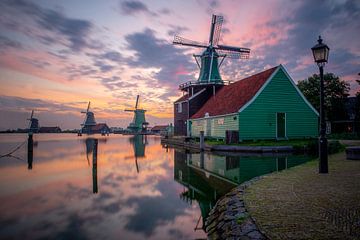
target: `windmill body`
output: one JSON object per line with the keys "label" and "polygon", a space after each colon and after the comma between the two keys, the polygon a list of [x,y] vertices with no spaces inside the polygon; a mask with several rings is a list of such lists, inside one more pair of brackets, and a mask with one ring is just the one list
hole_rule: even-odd
{"label": "windmill body", "polygon": [[134,113],[134,116],[132,121],[127,128],[128,131],[133,134],[138,134],[145,133],[148,125],[148,121],[147,123],[145,119],[145,114],[146,110],[139,108],[139,95],[137,95],[137,97],[135,107],[134,109],[125,109],[125,111]]}
{"label": "windmill body", "polygon": [[86,111],[82,111],[81,113],[85,114],[85,117],[84,121],[81,125],[81,132],[84,133],[91,134],[92,132],[92,127],[97,125],[96,124],[95,117],[93,112],[89,111],[90,107],[90,102],[89,100],[88,106]]}
{"label": "windmill body", "polygon": [[180,85],[179,88],[183,93],[183,97],[174,102],[174,135],[186,135],[189,131],[189,126],[187,126],[188,119],[200,109],[210,97],[225,85],[230,83],[230,81],[224,81],[220,74],[220,68],[225,58],[243,59],[247,59],[250,53],[250,49],[246,48],[223,45],[219,44],[220,37],[223,20],[222,16],[213,15],[211,23],[209,40],[208,43],[203,43],[186,39],[176,35],[172,44],[205,49],[200,55],[193,55],[199,68],[199,75],[197,81],[189,81]]}

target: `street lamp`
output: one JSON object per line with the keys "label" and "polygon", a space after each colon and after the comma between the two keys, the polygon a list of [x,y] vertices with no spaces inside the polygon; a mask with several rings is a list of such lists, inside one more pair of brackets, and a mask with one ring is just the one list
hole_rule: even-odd
{"label": "street lamp", "polygon": [[329,51],[330,50],[328,46],[322,42],[321,36],[319,36],[318,42],[315,46],[311,48],[312,52],[313,52],[314,60],[317,64],[319,68],[320,74],[320,126],[319,149],[319,173],[328,173],[328,162],[327,143],[326,134],[325,136],[326,130],[325,120],[324,101],[324,85],[323,66],[327,63],[328,59]]}

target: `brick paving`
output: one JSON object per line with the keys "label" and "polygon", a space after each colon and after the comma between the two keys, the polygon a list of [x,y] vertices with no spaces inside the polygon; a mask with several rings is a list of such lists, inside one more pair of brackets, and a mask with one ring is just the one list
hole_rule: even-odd
{"label": "brick paving", "polygon": [[244,198],[245,206],[261,231],[270,239],[360,239],[360,161],[346,160],[345,153],[341,153],[329,156],[329,174],[318,174],[318,161],[312,161],[302,165],[280,172],[265,176],[248,187],[245,191]]}

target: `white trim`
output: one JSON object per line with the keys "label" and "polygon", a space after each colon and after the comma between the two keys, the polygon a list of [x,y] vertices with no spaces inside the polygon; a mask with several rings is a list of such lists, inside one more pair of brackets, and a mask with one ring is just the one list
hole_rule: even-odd
{"label": "white trim", "polygon": [[252,98],[250,101],[249,101],[244,105],[240,108],[238,112],[242,112],[243,111],[256,100],[256,99],[262,92],[271,81],[274,76],[276,75],[280,68],[280,66],[279,65],[276,69],[270,76],[263,85]]}
{"label": "white trim", "polygon": [[207,119],[211,118],[212,119],[220,117],[224,117],[234,115],[238,115],[238,112],[233,113],[220,115],[219,115],[204,117],[200,118],[190,119],[188,120],[200,120]]}
{"label": "white trim", "polygon": [[304,102],[312,109],[317,116],[319,116],[319,114],[316,109],[312,106],[302,93],[297,86],[294,81],[290,76],[283,65],[280,64],[280,66],[283,71],[290,81],[297,91],[299,95],[303,98]]}
{"label": "white trim", "polygon": [[193,95],[189,98],[187,99],[190,100],[191,100],[199,95],[207,89],[205,88],[201,90]]}
{"label": "white trim", "polygon": [[282,64],[280,64],[277,68],[266,81],[263,85],[254,96],[254,97],[238,110],[241,112],[245,110],[249,105],[253,103],[256,99],[262,92],[271,81],[273,77],[277,74],[280,69],[283,70],[284,74],[286,75],[288,79],[296,90],[300,96],[313,112],[318,116],[319,116],[319,113],[314,108],[308,101],[301,92],[298,88],[295,83],[286,70]]}
{"label": "white trim", "polygon": [[185,101],[174,102],[174,104],[179,104],[182,103],[180,104],[188,102],[188,100],[183,100]]}

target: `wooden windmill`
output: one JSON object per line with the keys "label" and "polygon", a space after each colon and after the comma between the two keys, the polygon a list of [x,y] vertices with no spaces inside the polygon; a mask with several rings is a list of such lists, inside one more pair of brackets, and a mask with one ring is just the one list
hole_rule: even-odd
{"label": "wooden windmill", "polygon": [[133,109],[125,109],[125,111],[130,112],[134,112],[134,115],[133,120],[129,125],[127,128],[130,132],[136,134],[146,131],[147,125],[148,127],[148,122],[146,122],[145,118],[145,114],[146,110],[139,108],[139,95],[137,95],[135,106]]}
{"label": "wooden windmill", "polygon": [[29,121],[28,132],[31,133],[37,133],[39,130],[39,123],[38,119],[33,117],[34,115],[34,110],[32,110],[31,114],[29,119],[26,119]]}
{"label": "wooden windmill", "polygon": [[[205,48],[205,51],[200,55],[192,55],[194,56],[198,66],[200,69],[200,73],[198,79],[198,83],[213,83],[222,82],[220,74],[219,69],[225,57],[241,59],[245,59],[249,58],[250,50],[249,48],[236,47],[223,45],[219,45],[220,36],[223,20],[223,16],[212,15],[212,19],[209,40],[208,44],[206,44],[186,39],[179,36],[175,35],[174,39],[173,44],[180,45],[189,46],[199,48]],[[200,64],[198,60],[198,59],[200,59]],[[219,63],[219,58],[221,59]]]}
{"label": "wooden windmill", "polygon": [[209,39],[208,43],[202,43],[186,39],[176,35],[174,36],[173,44],[205,49],[201,55],[193,55],[200,70],[197,81],[190,81],[179,85],[179,89],[183,92],[183,96],[174,102],[174,135],[187,135],[190,131],[191,126],[188,123],[188,119],[200,109],[212,95],[216,95],[216,92],[226,84],[230,84],[230,81],[223,81],[219,70],[225,58],[245,59],[249,58],[250,50],[249,48],[236,47],[219,44],[223,20],[222,16],[213,15],[212,18]]}
{"label": "wooden windmill", "polygon": [[85,114],[84,122],[81,125],[81,131],[82,133],[86,133],[90,134],[91,132],[92,127],[96,125],[95,117],[93,112],[89,111],[90,109],[90,100],[89,102],[86,111],[81,111],[81,113]]}

